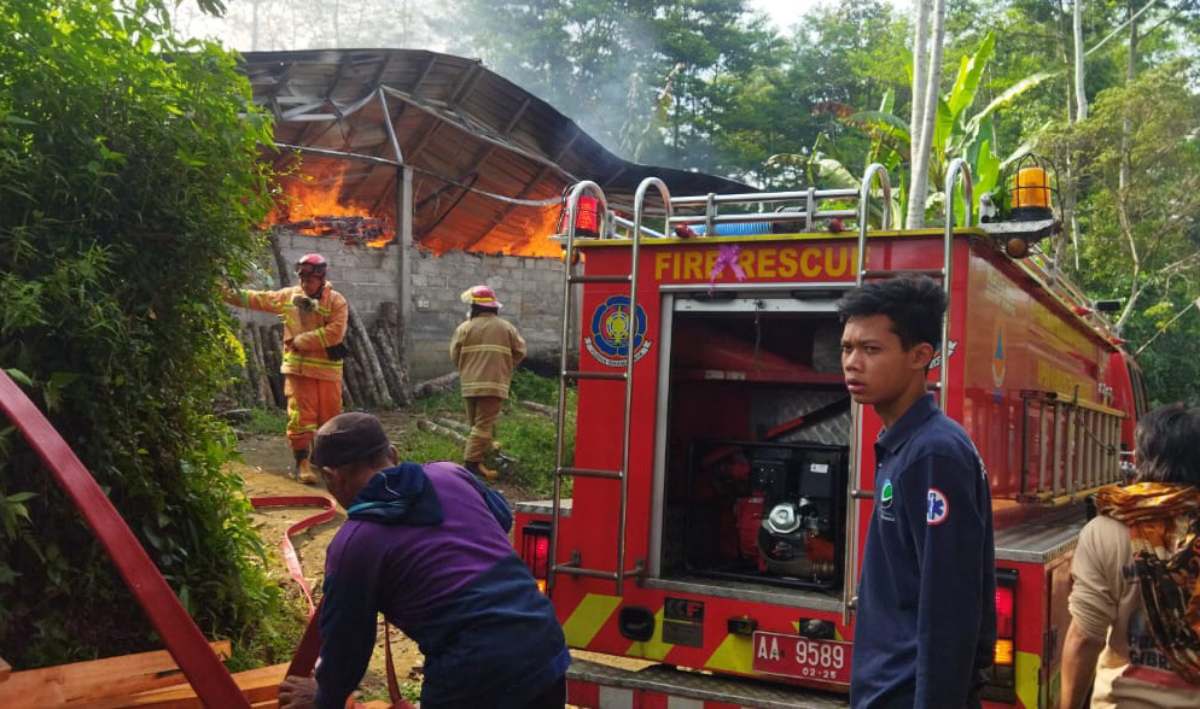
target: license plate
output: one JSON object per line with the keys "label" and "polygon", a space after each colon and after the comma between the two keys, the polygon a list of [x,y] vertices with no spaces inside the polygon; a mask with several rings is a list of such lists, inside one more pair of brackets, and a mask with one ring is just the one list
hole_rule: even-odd
{"label": "license plate", "polygon": [[753,636],[753,669],[758,672],[789,677],[849,684],[850,678],[851,643],[841,641],[817,640],[794,635],[762,631],[756,631]]}

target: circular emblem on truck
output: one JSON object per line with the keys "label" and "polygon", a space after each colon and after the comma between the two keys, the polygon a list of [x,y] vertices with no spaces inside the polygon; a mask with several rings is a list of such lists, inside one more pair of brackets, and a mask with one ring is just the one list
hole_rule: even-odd
{"label": "circular emblem on truck", "polygon": [[608,366],[624,367],[631,348],[636,362],[650,350],[651,342],[646,338],[647,320],[645,311],[641,305],[637,305],[635,314],[630,312],[630,298],[625,295],[616,295],[608,298],[594,310],[590,324],[590,336],[584,339],[585,347],[597,361]]}

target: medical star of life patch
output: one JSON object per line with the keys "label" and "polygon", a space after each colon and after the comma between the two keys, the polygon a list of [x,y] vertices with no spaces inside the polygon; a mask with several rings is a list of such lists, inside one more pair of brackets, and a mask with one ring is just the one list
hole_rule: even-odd
{"label": "medical star of life patch", "polygon": [[936,488],[930,488],[927,497],[927,525],[932,526],[940,525],[948,518],[950,507],[949,502],[944,493]]}

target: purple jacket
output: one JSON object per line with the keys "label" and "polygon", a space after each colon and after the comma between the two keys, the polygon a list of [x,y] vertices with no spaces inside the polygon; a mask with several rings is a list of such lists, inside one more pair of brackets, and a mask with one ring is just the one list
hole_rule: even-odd
{"label": "purple jacket", "polygon": [[521,706],[560,679],[570,661],[563,634],[548,599],[539,592],[526,566],[514,553],[506,533],[512,522],[505,500],[458,465],[444,462],[422,466],[408,463],[379,472],[347,509],[349,518],[328,548],[321,620],[321,661],[317,671],[319,706],[340,708],[361,679],[374,647],[378,612],[416,642],[425,658],[422,706]]}

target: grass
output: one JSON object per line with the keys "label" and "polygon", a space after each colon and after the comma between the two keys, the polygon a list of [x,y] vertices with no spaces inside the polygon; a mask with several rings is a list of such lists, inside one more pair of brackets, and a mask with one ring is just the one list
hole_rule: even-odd
{"label": "grass", "polygon": [[249,417],[242,427],[247,432],[260,435],[282,435],[286,427],[286,414],[283,410],[272,409],[254,408],[250,410]]}
{"label": "grass", "polygon": [[[540,376],[526,370],[517,370],[510,388],[510,399],[506,402],[497,427],[496,438],[503,443],[502,455],[514,460],[508,471],[509,479],[534,495],[548,495],[552,489],[555,458],[555,423],[552,418],[518,405],[518,400],[527,400],[553,407],[557,405],[558,380]],[[416,430],[414,426],[399,447],[402,458],[413,460],[460,460],[462,451],[459,443],[433,433]],[[432,419],[447,418],[465,421],[463,400],[457,390],[427,397],[414,402],[411,410],[414,415]],[[567,439],[564,446],[569,460],[574,447],[574,428],[576,395],[574,389],[568,389]]]}
{"label": "grass", "polygon": [[[555,377],[544,377],[527,370],[519,369],[512,380],[509,399],[505,404],[496,431],[496,439],[503,443],[502,454],[513,461],[506,471],[509,480],[533,495],[548,496],[552,490],[555,459],[555,422],[552,417],[528,409],[517,404],[521,400],[531,401],[553,408],[557,406],[559,382]],[[420,430],[413,424],[396,443],[401,459],[417,461],[462,460],[462,445],[438,434]],[[464,404],[460,393],[456,389],[413,401],[409,411],[414,417],[431,419],[448,418],[465,422]],[[249,433],[263,435],[282,435],[286,425],[286,415],[282,410],[252,409],[242,428]],[[574,447],[576,392],[572,387],[567,390],[568,402],[566,456],[569,465]],[[489,465],[499,464],[494,459]]]}

